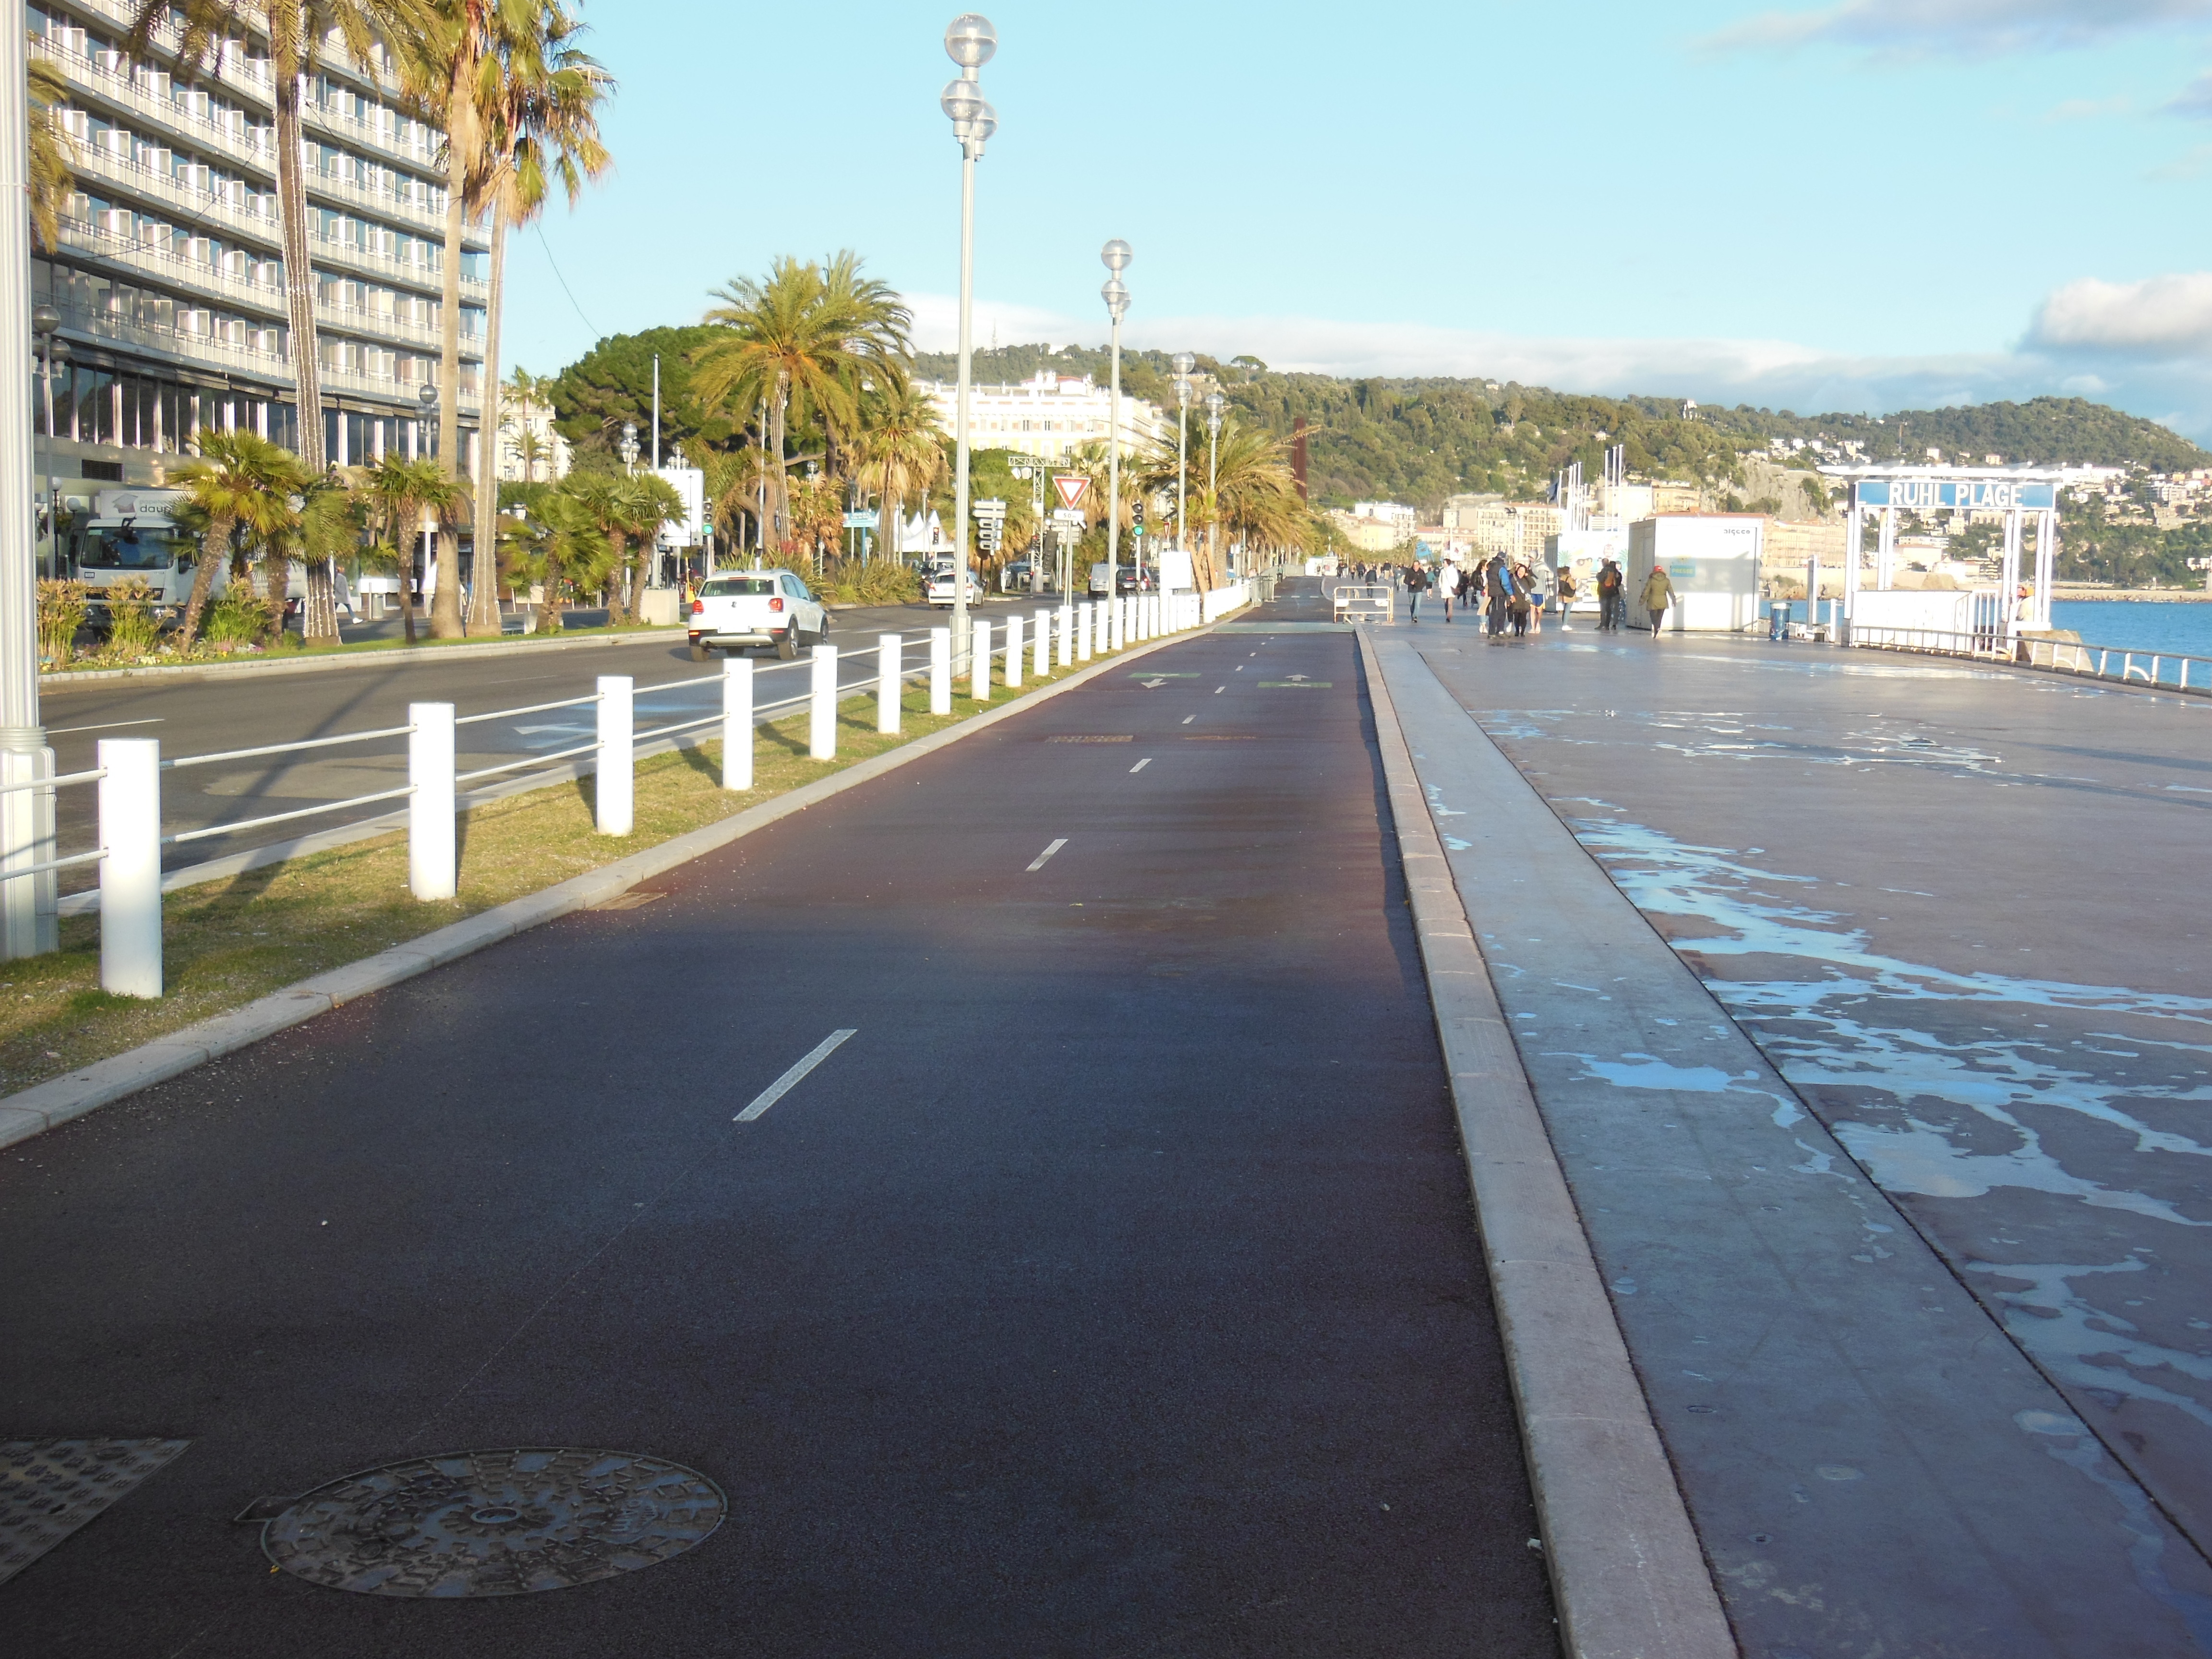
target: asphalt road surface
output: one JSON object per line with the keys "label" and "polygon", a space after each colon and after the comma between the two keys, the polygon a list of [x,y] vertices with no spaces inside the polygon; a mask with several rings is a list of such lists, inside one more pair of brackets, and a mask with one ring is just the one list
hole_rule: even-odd
{"label": "asphalt road surface", "polygon": [[[192,1443],[176,1460],[0,1589],[9,1650],[52,1655],[778,1655],[1535,1656],[1557,1649],[1530,1500],[1451,1113],[1348,635],[1234,634],[1183,641],[671,874],[652,903],[567,918],[28,1142],[0,1164],[0,1419],[9,1437],[174,1435]],[[271,1570],[242,1508],[389,1462],[464,1448],[605,1447],[677,1460],[720,1483],[730,1517],[697,1548],[643,1571],[538,1595],[427,1602],[346,1593]],[[854,1033],[752,1122],[732,1119],[836,1030]]]}
{"label": "asphalt road surface", "polygon": [[[616,645],[471,658],[465,647],[433,659],[360,665],[297,675],[274,672],[171,684],[156,678],[46,685],[42,711],[62,774],[93,769],[101,737],[150,737],[161,740],[164,759],[403,726],[410,702],[452,702],[459,717],[590,695],[599,675],[630,675],[639,690],[633,714],[638,731],[704,717],[720,708],[720,659],[695,665],[683,637],[656,634]],[[170,771],[163,776],[164,830],[173,834],[398,788],[406,783],[406,738]],[[456,767],[463,772],[592,742],[596,713],[586,705],[460,727]],[[908,667],[926,668],[927,629],[945,624],[947,613],[916,605],[835,611],[830,642],[840,647],[840,686],[872,684],[878,635],[893,631],[907,638]],[[176,868],[389,812],[402,803],[386,801],[165,848],[165,867]],[[59,844],[64,854],[96,843],[96,793],[88,785],[59,791]],[[793,663],[756,653],[756,705],[805,695],[811,670],[804,653]],[[984,615],[1032,614],[1043,602],[992,604]],[[64,890],[97,884],[88,868],[63,872]],[[760,716],[784,719],[788,708]]]}
{"label": "asphalt road surface", "polygon": [[[1468,628],[1407,629],[1439,677],[1754,1039],[1800,1095],[2199,1551],[2212,1554],[2212,916],[2203,896],[2212,823],[2212,702],[1957,663],[1808,646],[1547,629],[1540,639],[1491,647]],[[2104,1516],[2112,1498],[2083,1480],[2082,1504]]]}

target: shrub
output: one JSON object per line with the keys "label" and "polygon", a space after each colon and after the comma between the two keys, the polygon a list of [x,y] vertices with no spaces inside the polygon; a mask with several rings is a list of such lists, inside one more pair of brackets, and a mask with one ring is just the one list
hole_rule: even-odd
{"label": "shrub", "polygon": [[152,652],[159,635],[159,623],[153,610],[154,589],[142,579],[134,577],[111,586],[106,591],[109,626],[106,646],[113,653],[133,659]]}
{"label": "shrub", "polygon": [[210,608],[202,635],[210,644],[247,644],[260,641],[270,630],[271,617],[264,601],[241,586],[227,589]]}
{"label": "shrub", "polygon": [[41,580],[37,586],[37,625],[41,656],[58,665],[69,662],[76,634],[83,623],[88,611],[87,584],[76,580]]}

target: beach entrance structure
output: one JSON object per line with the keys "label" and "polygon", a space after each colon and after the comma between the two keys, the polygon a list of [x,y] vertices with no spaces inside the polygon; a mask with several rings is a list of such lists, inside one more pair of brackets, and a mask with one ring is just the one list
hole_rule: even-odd
{"label": "beach entrance structure", "polygon": [[[1990,514],[2002,515],[2002,572],[1997,587],[1972,593],[1971,632],[1997,635],[2008,643],[2021,631],[2048,629],[2057,538],[2057,489],[2063,476],[2057,469],[1894,467],[1823,467],[1822,473],[1848,480],[1851,492],[1846,523],[1843,611],[1846,631],[1862,621],[1861,570],[1868,515],[1874,515],[1877,527],[1873,592],[1893,591],[1899,514],[1909,511],[1921,515]],[[2033,577],[2021,593],[2027,520],[2033,519]]]}

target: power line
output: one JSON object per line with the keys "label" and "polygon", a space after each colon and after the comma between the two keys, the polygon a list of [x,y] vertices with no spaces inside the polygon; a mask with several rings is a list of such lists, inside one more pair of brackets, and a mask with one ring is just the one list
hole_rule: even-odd
{"label": "power line", "polygon": [[603,337],[599,331],[585,313],[560,270],[543,232],[543,222],[541,219],[535,227],[541,243],[556,277],[577,313],[595,338]]}

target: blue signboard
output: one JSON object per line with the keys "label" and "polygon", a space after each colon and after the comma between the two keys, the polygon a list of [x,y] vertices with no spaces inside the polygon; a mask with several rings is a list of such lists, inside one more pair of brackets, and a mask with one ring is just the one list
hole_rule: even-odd
{"label": "blue signboard", "polygon": [[1921,511],[2048,511],[2056,508],[2056,486],[2053,483],[1991,478],[1896,477],[1859,480],[1854,486],[1854,501],[1860,507],[1893,507]]}

